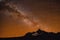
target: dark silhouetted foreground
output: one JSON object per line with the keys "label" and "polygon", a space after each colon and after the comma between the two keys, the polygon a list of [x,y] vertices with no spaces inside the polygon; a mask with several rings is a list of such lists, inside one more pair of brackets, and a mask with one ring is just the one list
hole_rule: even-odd
{"label": "dark silhouetted foreground", "polygon": [[43,31],[39,29],[38,31],[30,33],[27,33],[25,36],[21,37],[8,38],[4,38],[4,39],[1,38],[0,40],[60,40],[60,33],[58,32],[59,33],[54,33],[50,32],[50,33]]}

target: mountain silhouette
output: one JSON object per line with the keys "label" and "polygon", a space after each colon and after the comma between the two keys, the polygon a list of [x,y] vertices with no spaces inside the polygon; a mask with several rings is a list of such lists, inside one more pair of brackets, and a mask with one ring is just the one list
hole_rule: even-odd
{"label": "mountain silhouette", "polygon": [[8,38],[0,38],[0,40],[60,40],[60,32],[56,33],[50,32],[46,32],[39,29],[35,32],[29,32],[25,35],[21,37]]}

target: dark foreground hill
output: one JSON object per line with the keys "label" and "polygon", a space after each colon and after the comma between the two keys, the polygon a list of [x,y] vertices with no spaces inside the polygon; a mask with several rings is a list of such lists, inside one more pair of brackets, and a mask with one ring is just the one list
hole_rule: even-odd
{"label": "dark foreground hill", "polygon": [[1,40],[60,40],[60,32],[56,33],[49,32],[49,33],[41,30],[39,29],[38,31],[30,33],[27,33],[25,36],[21,37],[8,38],[0,39]]}

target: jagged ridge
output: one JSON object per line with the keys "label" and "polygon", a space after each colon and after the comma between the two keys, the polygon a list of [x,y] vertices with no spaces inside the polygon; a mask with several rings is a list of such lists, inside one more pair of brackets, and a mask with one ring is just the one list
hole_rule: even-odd
{"label": "jagged ridge", "polygon": [[3,40],[60,40],[60,32],[56,33],[48,32],[43,31],[39,29],[38,31],[30,33],[30,32],[25,35],[26,36],[20,37],[8,38],[0,39]]}

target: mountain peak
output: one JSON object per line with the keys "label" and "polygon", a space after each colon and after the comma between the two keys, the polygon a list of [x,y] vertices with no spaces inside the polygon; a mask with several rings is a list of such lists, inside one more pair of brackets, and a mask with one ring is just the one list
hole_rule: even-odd
{"label": "mountain peak", "polygon": [[4,40],[11,40],[9,39],[14,40],[60,40],[60,32],[56,33],[50,32],[46,32],[39,29],[35,32],[29,32],[25,35],[21,37],[9,38],[1,39]]}

